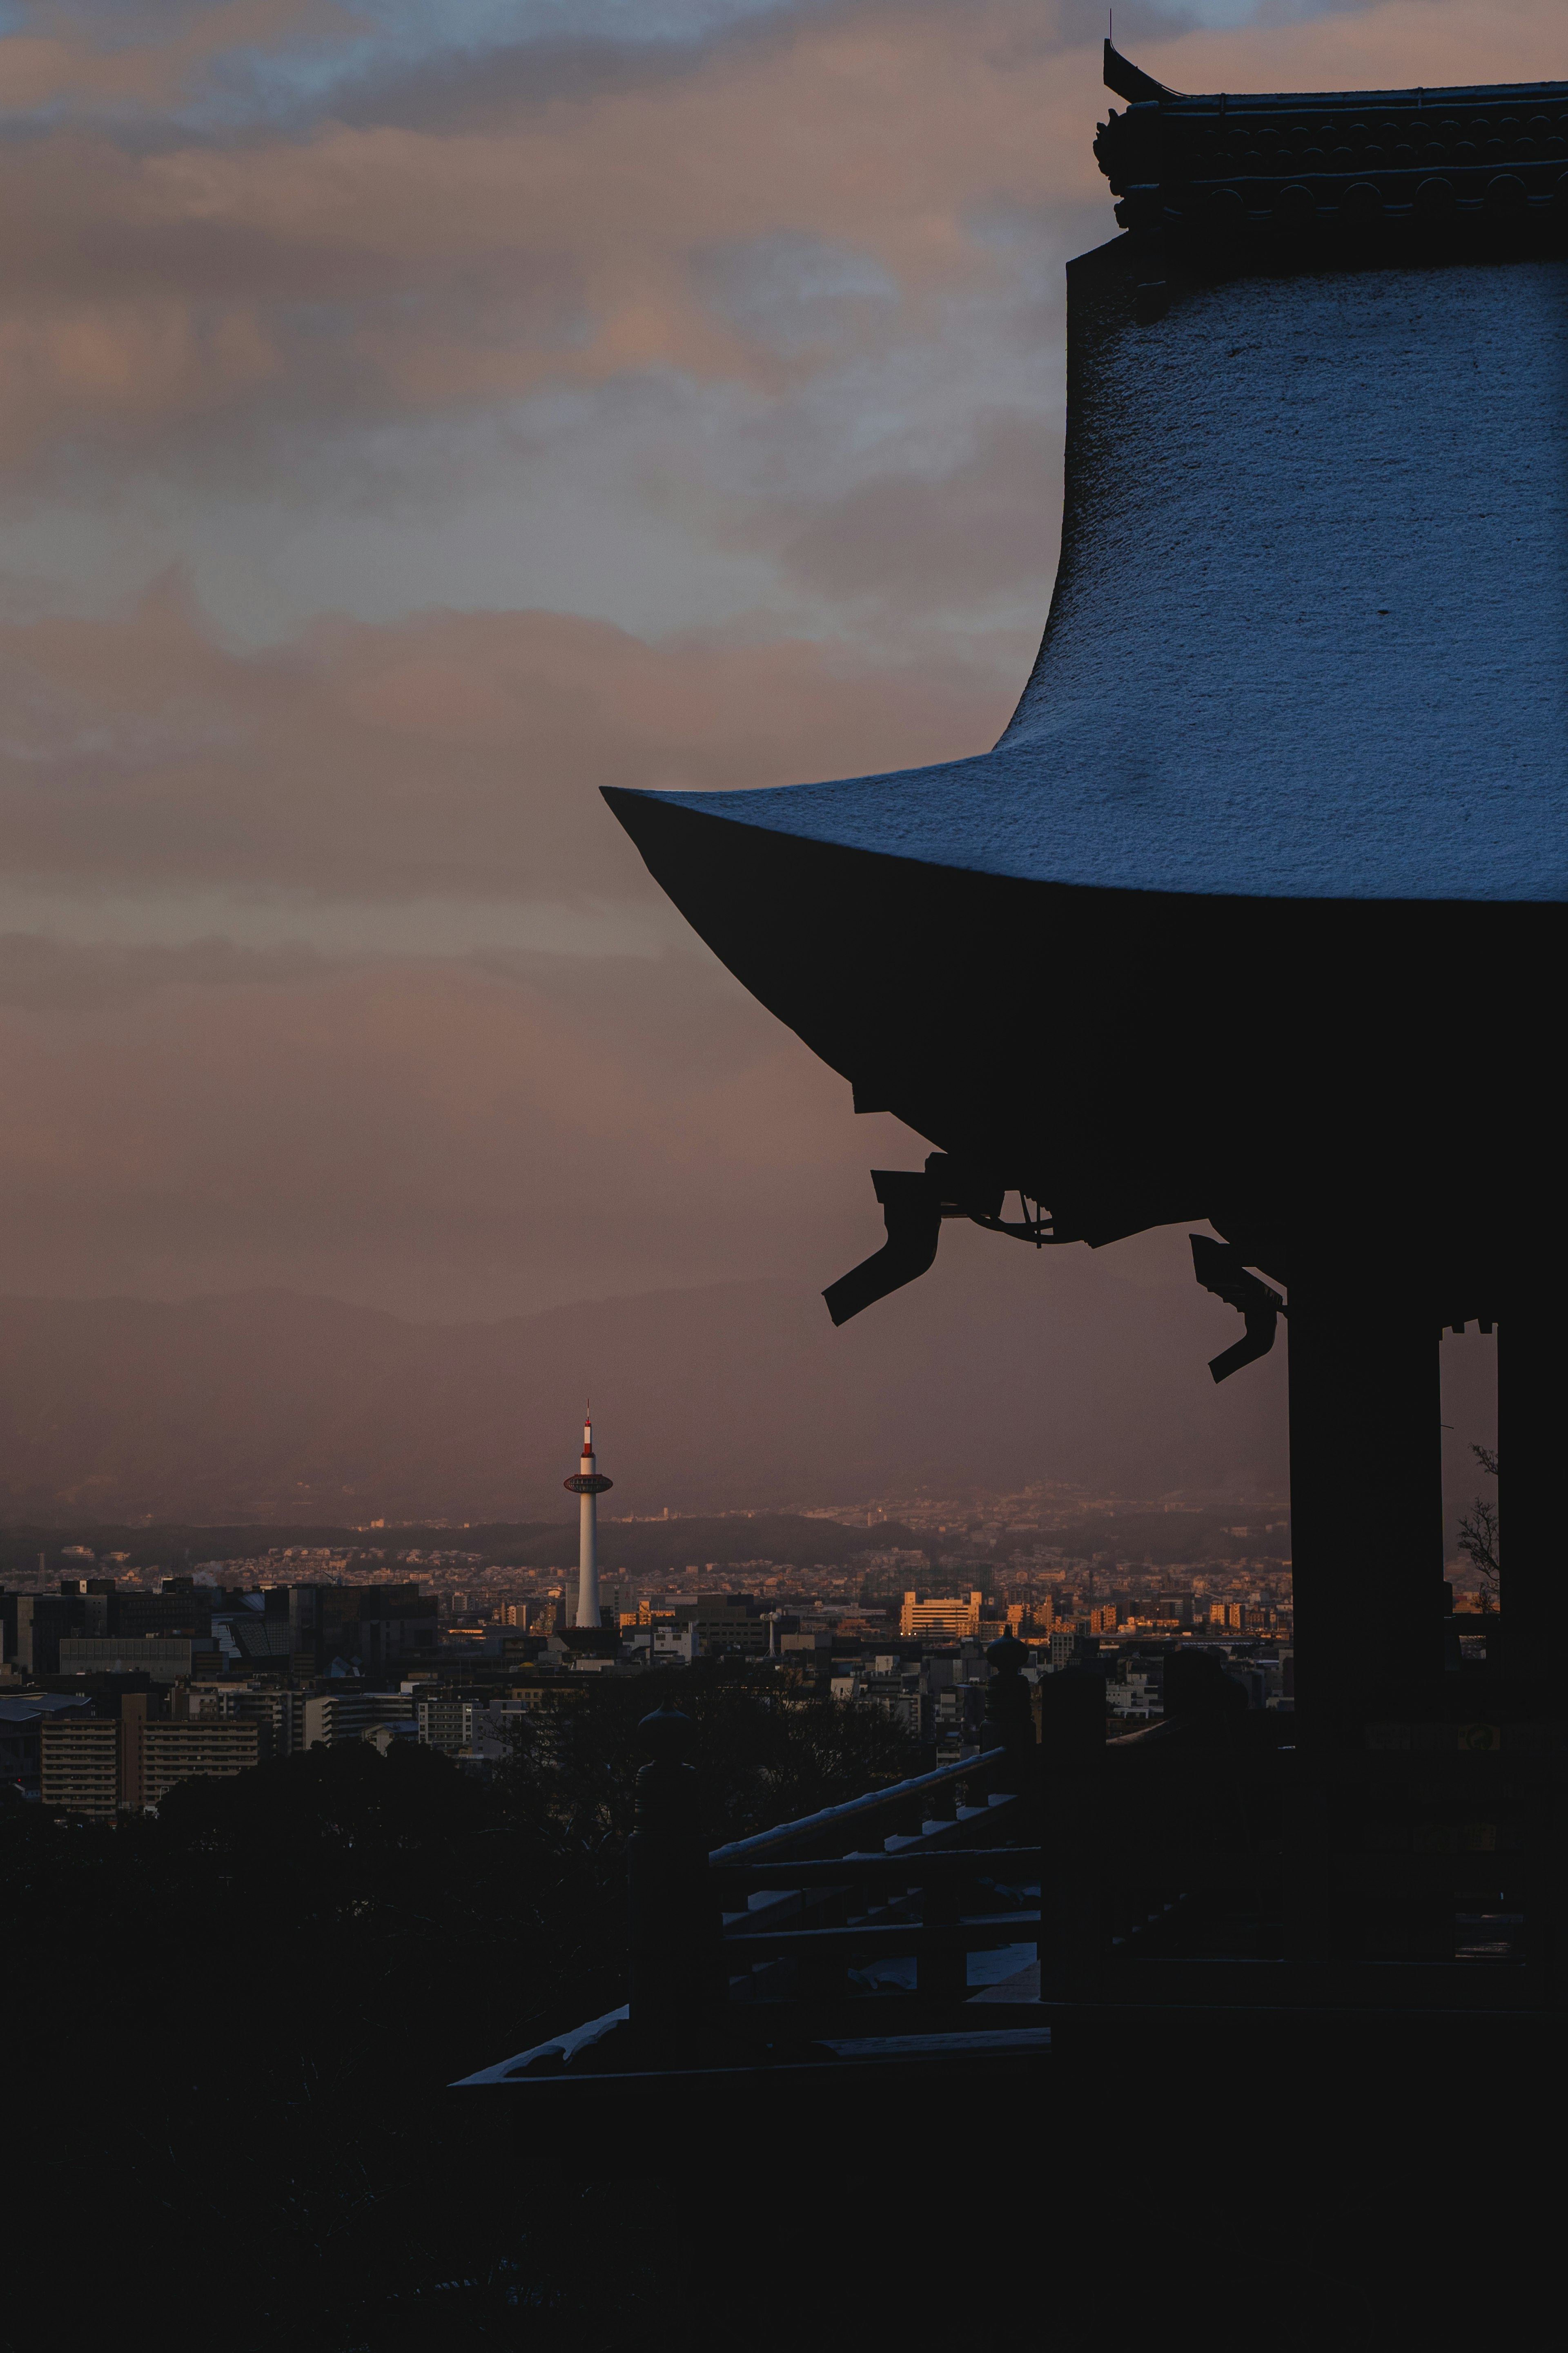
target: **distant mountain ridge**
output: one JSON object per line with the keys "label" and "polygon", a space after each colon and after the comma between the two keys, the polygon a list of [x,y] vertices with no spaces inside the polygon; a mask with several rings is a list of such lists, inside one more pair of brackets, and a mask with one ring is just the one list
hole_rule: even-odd
{"label": "distant mountain ridge", "polygon": [[927,1279],[837,1333],[805,1285],[763,1281],[591,1302],[490,1324],[417,1324],[373,1308],[274,1291],[169,1302],[0,1299],[0,1513],[5,1519],[331,1522],[558,1519],[585,1395],[593,1394],[603,1465],[616,1483],[606,1511],[703,1513],[835,1504],[882,1494],[1065,1481],[1094,1493],[1284,1495],[1283,1366],[1274,1358],[1216,1392],[1205,1360],[1233,1336],[1226,1317],[1194,1287],[1129,1283],[1087,1252],[1047,1253],[1048,1266],[1004,1249],[957,1250]]}

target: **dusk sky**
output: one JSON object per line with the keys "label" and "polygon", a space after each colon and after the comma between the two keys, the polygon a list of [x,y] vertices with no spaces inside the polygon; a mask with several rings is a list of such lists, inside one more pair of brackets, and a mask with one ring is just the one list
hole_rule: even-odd
{"label": "dusk sky", "polygon": [[[847,1088],[757,1008],[684,930],[603,807],[599,785],[739,787],[863,773],[980,750],[1000,733],[1027,672],[1050,594],[1063,413],[1063,263],[1115,231],[1090,142],[1104,111],[1099,0],[12,0],[0,10],[0,1019],[7,1088],[0,1145],[0,1291],[168,1298],[272,1283],[433,1318],[499,1316],[589,1297],[765,1275],[828,1282],[880,1238],[865,1170],[924,1150],[891,1119],[853,1117]],[[1544,78],[1566,70],[1563,0],[1403,0],[1337,8],[1206,0],[1187,8],[1118,7],[1118,44],[1175,87],[1235,90]],[[1135,1263],[1192,1280],[1180,1238]]]}

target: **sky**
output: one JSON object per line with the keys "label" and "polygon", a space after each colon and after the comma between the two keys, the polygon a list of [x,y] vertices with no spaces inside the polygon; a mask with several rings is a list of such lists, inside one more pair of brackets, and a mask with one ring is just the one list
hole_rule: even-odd
{"label": "sky", "polygon": [[[0,1293],[170,1299],[274,1284],[437,1321],[499,1317],[587,1299],[767,1277],[828,1282],[880,1239],[866,1169],[917,1163],[925,1145],[887,1117],[854,1118],[847,1087],[748,998],[666,906],[597,797],[600,785],[744,788],[872,772],[980,750],[998,735],[1027,674],[1051,590],[1063,420],[1063,263],[1115,232],[1090,142],[1103,113],[1100,6],[1048,0],[6,0],[0,29]],[[1144,4],[1117,10],[1118,45],[1174,87],[1242,90],[1546,78],[1568,71],[1562,0],[1373,0],[1373,5]],[[1191,1282],[1178,1236],[1122,1248],[1130,1280]]]}

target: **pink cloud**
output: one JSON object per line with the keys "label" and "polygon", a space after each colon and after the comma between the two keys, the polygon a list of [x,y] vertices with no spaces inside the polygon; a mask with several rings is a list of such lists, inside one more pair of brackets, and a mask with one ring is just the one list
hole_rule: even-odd
{"label": "pink cloud", "polygon": [[[889,1121],[855,1121],[845,1088],[689,941],[662,955],[400,954],[398,904],[406,899],[638,902],[665,923],[662,903],[596,794],[600,782],[743,785],[946,756],[997,732],[1017,681],[974,654],[879,662],[810,643],[641,642],[605,625],[546,614],[433,615],[384,629],[325,623],[298,644],[247,656],[216,645],[173,589],[116,622],[57,617],[0,631],[0,850],[7,871],[35,876],[38,928],[65,892],[79,939],[108,891],[157,922],[194,887],[282,892],[275,947],[75,946],[57,936],[0,941],[0,1055],[7,1072],[7,1118],[0,1136],[0,1290],[173,1293],[269,1281],[431,1313],[494,1313],[602,1290],[802,1271],[825,1281],[877,1240],[868,1162],[918,1150]],[[334,904],[389,902],[374,954],[334,944]]]}
{"label": "pink cloud", "polygon": [[[1104,105],[1097,46],[1083,42],[1065,0],[903,0],[903,4],[803,16],[764,42],[719,47],[689,74],[533,104],[520,97],[481,121],[436,128],[325,122],[309,135],[177,144],[142,154],[68,129],[0,156],[0,450],[15,463],[63,432],[122,439],[271,401],[423,411],[511,400],[551,380],[588,382],[649,368],[780,388],[823,362],[820,351],[784,354],[712,302],[697,263],[714,246],[785,234],[854,244],[889,274],[900,302],[844,311],[833,348],[910,331],[936,296],[993,282],[1006,266],[972,227],[984,207],[1011,203],[1077,221],[1085,205],[1110,208],[1089,149]],[[1554,0],[1503,0],[1481,12],[1446,0],[1383,0],[1383,5],[1283,26],[1186,33],[1147,47],[1147,66],[1181,88],[1317,87],[1553,74],[1563,68],[1562,17]],[[256,41],[291,11],[259,1],[191,19],[186,42]],[[94,50],[93,72],[175,75],[184,70],[175,39],[165,50]],[[326,343],[299,324],[303,309],[337,319]],[[10,42],[16,72],[48,75]]]}
{"label": "pink cloud", "polygon": [[0,860],[11,872],[142,888],[217,882],[376,896],[429,893],[542,899],[652,895],[638,862],[597,798],[602,784],[695,788],[767,785],[955,756],[998,733],[1020,684],[1029,649],[1011,643],[879,660],[815,642],[680,638],[652,646],[604,622],[540,612],[424,616],[384,628],[325,621],[295,644],[248,655],[216,643],[178,587],[169,585],[119,620],[56,617],[0,629]]}
{"label": "pink cloud", "polygon": [[510,967],[321,965],[194,986],[165,966],[144,994],[122,963],[118,993],[94,1001],[0,1011],[8,1109],[0,1145],[0,1291],[184,1293],[268,1281],[434,1314],[517,1308],[653,1283],[818,1271],[822,1282],[875,1240],[876,1214],[863,1171],[893,1124],[855,1122],[844,1086],[710,966],[680,957],[605,969],[566,958],[514,960]]}
{"label": "pink cloud", "polygon": [[[138,112],[163,108],[186,94],[195,75],[212,61],[237,49],[270,47],[304,32],[345,25],[349,15],[328,0],[224,0],[224,5],[181,11],[176,24],[137,23],[130,7],[122,11],[111,39],[98,42],[83,32],[28,31],[0,37],[0,108],[21,112],[64,105]],[[46,7],[30,12],[34,22],[47,24],[52,12]]]}

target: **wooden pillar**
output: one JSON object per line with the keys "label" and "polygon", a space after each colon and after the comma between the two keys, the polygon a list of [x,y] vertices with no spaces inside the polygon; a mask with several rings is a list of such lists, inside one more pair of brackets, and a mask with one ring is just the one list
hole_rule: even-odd
{"label": "wooden pillar", "polygon": [[1304,1735],[1350,1727],[1372,1712],[1402,1713],[1401,1686],[1436,1684],[1442,1675],[1444,1616],[1438,1323],[1421,1300],[1394,1293],[1374,1274],[1363,1281],[1338,1265],[1310,1267],[1291,1282],[1289,1321],[1289,1416],[1296,1700]]}

